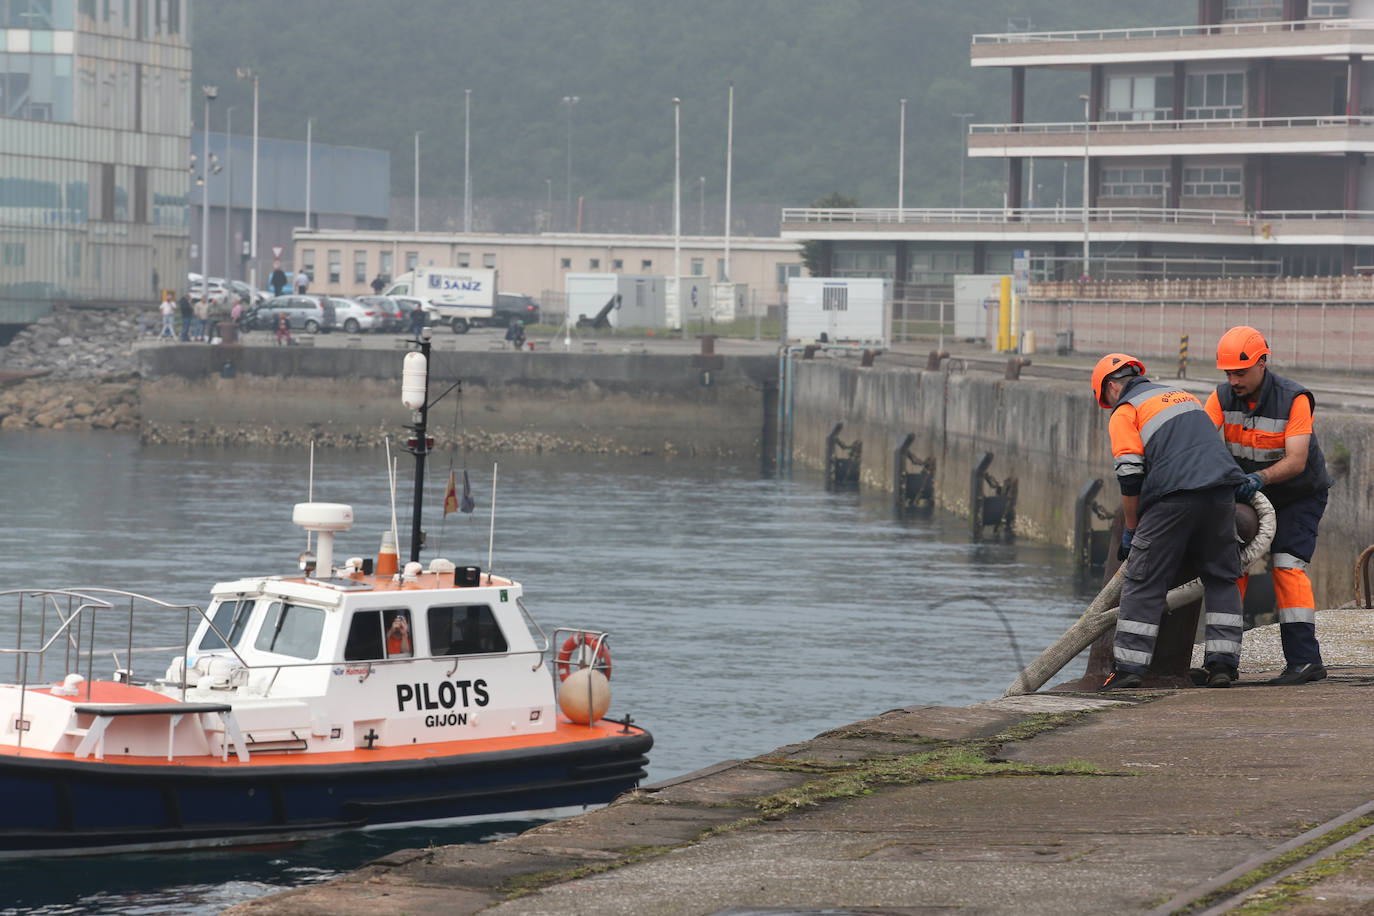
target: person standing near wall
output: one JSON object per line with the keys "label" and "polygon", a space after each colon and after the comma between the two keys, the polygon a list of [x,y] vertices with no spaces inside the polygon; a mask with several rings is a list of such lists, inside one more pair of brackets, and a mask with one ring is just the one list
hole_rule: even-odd
{"label": "person standing near wall", "polygon": [[[1272,575],[1278,606],[1281,640],[1286,662],[1284,672],[1267,682],[1274,685],[1297,685],[1327,677],[1315,631],[1315,596],[1307,572],[1332,483],[1312,425],[1316,399],[1305,387],[1268,370],[1269,346],[1259,331],[1247,325],[1229,329],[1218,343],[1217,366],[1227,377],[1207,398],[1206,409],[1247,478],[1236,492],[1243,500],[1261,489],[1276,509],[1276,531],[1271,545]],[[1243,596],[1247,580],[1244,576],[1239,585]]]}
{"label": "person standing near wall", "polygon": [[1202,405],[1191,393],[1146,379],[1144,364],[1127,354],[1115,353],[1102,357],[1092,374],[1092,390],[1100,406],[1112,410],[1109,431],[1126,524],[1117,557],[1124,561],[1120,611],[1115,633],[1113,670],[1099,690],[1138,687],[1151,662],[1168,591],[1185,553],[1192,556],[1203,584],[1206,609],[1204,663],[1208,687],[1229,687],[1237,677],[1243,625],[1241,596],[1236,584],[1241,573],[1240,552],[1235,533],[1235,489],[1246,478],[1212,428]]}
{"label": "person standing near wall", "polygon": [[175,338],[174,321],[175,308],[171,291],[167,291],[163,293],[159,309],[161,315],[162,323],[159,338]]}

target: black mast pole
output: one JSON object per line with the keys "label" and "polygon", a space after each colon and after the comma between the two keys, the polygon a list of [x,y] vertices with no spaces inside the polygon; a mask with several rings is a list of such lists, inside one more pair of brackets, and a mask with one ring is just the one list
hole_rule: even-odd
{"label": "black mast pole", "polygon": [[418,421],[412,428],[415,433],[415,445],[411,450],[415,457],[415,480],[410,551],[410,562],[419,562],[422,536],[421,529],[425,461],[428,449],[427,428],[428,395],[429,387],[429,364],[431,345],[429,329],[425,329],[421,336],[420,351],[425,359],[425,389],[424,402],[418,410]]}

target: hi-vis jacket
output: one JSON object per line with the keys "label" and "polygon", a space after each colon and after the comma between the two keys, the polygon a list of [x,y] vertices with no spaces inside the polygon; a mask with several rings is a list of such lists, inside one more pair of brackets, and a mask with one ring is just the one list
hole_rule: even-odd
{"label": "hi-vis jacket", "polygon": [[1244,473],[1232,458],[1200,402],[1190,393],[1137,376],[1128,380],[1108,421],[1117,477],[1123,495],[1139,495],[1141,515],[1159,498],[1172,493],[1198,491],[1238,484],[1244,480]]}
{"label": "hi-vis jacket", "polygon": [[[1285,434],[1294,400],[1305,396],[1315,414],[1315,399],[1306,387],[1266,369],[1265,378],[1253,409],[1235,395],[1226,383],[1218,385],[1215,394],[1222,413],[1221,429],[1232,455],[1246,473],[1272,466],[1285,456]],[[1306,466],[1297,476],[1281,482],[1265,485],[1263,491],[1276,509],[1329,488],[1333,482],[1327,472],[1325,461],[1314,431],[1310,437]]]}

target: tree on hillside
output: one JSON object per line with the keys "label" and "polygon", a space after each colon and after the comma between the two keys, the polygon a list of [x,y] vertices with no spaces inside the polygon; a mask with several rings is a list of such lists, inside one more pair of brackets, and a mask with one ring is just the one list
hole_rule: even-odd
{"label": "tree on hillside", "polygon": [[[809,240],[802,243],[802,262],[809,275],[815,277],[822,275],[821,245],[818,241]],[[824,209],[839,209],[856,208],[860,206],[857,198],[848,196],[836,191],[831,192],[811,203],[811,208]]]}

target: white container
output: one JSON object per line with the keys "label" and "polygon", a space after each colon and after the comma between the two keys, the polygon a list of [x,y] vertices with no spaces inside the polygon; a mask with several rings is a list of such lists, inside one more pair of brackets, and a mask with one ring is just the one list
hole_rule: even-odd
{"label": "white container", "polygon": [[826,343],[882,348],[887,348],[890,340],[891,310],[891,281],[879,278],[788,278],[786,337],[792,343],[822,342],[822,334]]}

